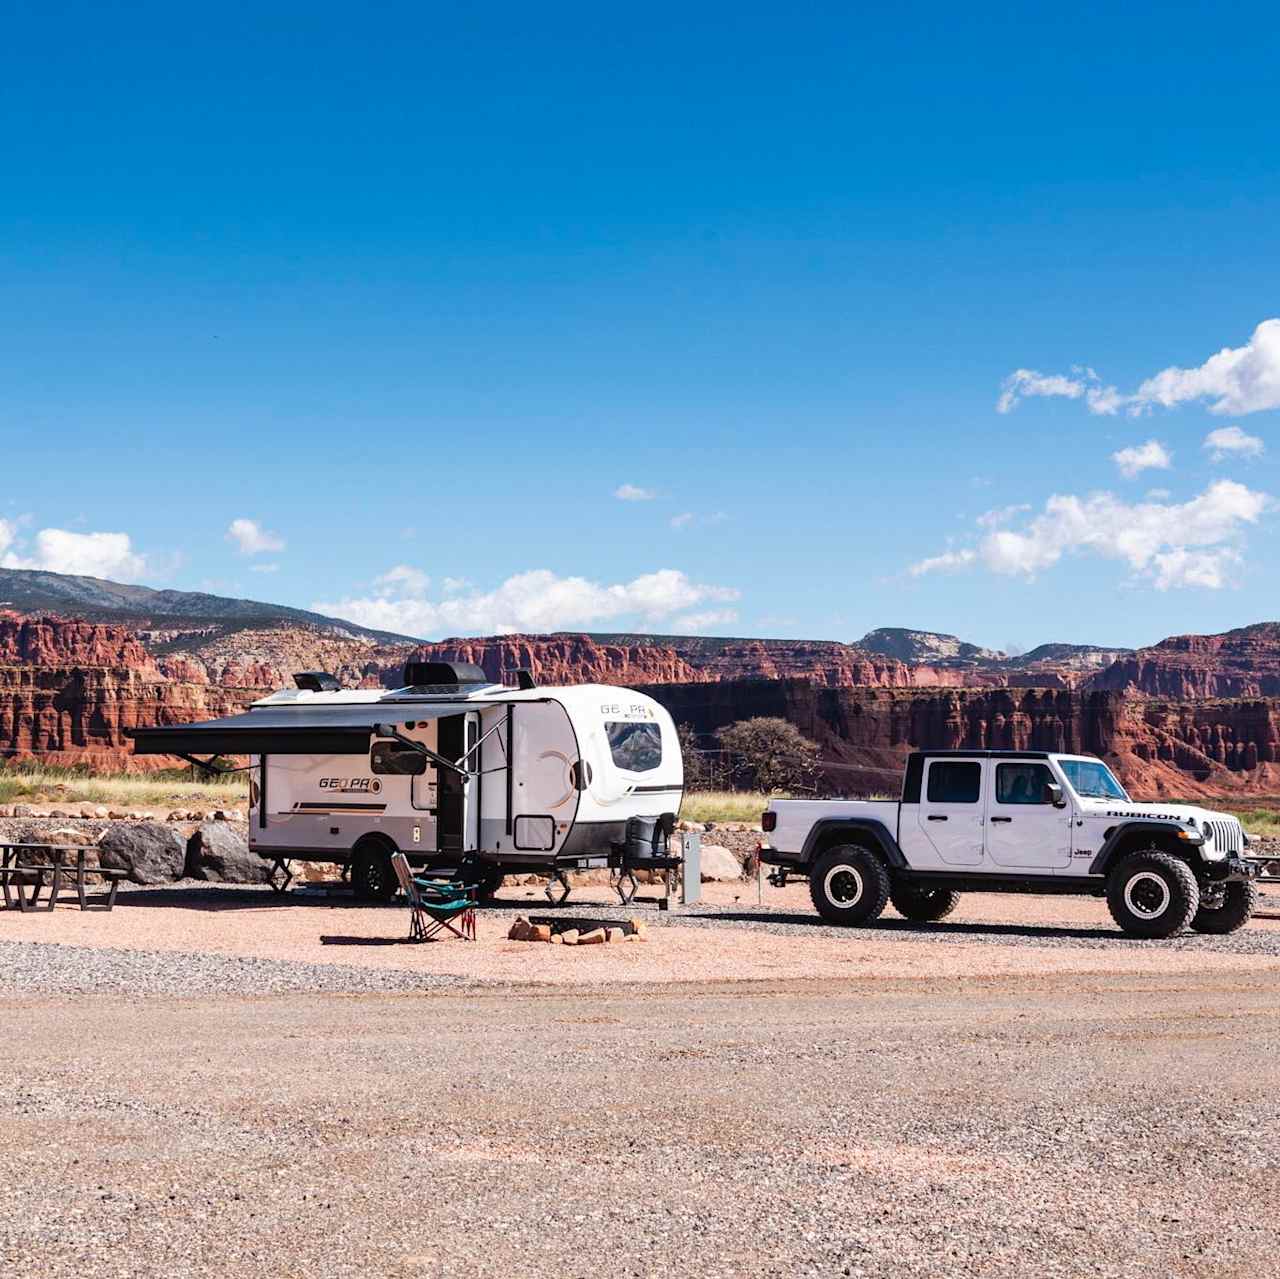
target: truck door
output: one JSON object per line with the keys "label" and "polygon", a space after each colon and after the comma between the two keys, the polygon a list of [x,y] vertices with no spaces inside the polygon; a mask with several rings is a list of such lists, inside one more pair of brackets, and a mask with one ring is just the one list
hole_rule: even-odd
{"label": "truck door", "polygon": [[1071,866],[1071,817],[1069,808],[1055,808],[1046,793],[1047,785],[1058,781],[1046,762],[1033,760],[992,761],[994,767],[989,770],[986,844],[988,857],[994,868],[1012,868],[1050,873]]}
{"label": "truck door", "polygon": [[940,862],[947,865],[980,866],[984,858],[983,817],[983,760],[946,757],[926,759],[921,801],[917,811],[922,841],[935,852]]}

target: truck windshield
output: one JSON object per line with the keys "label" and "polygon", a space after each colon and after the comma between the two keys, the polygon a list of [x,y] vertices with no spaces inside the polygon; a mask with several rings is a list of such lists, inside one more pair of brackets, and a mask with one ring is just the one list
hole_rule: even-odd
{"label": "truck windshield", "polygon": [[1130,802],[1128,795],[1106,765],[1099,761],[1059,759],[1058,763],[1075,793],[1082,798],[1114,799]]}

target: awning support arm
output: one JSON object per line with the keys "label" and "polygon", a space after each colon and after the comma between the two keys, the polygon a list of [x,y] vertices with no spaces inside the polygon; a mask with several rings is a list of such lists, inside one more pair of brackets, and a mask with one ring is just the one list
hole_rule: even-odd
{"label": "awning support arm", "polygon": [[472,775],[457,763],[451,761],[401,733],[393,725],[380,723],[374,726],[375,733],[381,737],[389,737],[403,745],[414,750],[432,760],[439,767],[443,767],[456,773],[463,778],[468,778]]}
{"label": "awning support arm", "polygon": [[217,757],[212,757],[208,760],[202,760],[192,755],[186,753],[176,752],[175,757],[183,760],[205,771],[220,775],[232,775],[236,773],[249,771],[258,765],[250,765],[234,767],[227,767],[214,762]]}
{"label": "awning support arm", "polygon": [[[459,759],[458,765],[463,765],[470,756],[477,751],[487,738],[496,733],[502,725],[502,720],[496,723],[473,744],[471,748]],[[502,768],[496,769],[484,770],[489,772],[498,771]],[[502,767],[506,767],[505,763]]]}

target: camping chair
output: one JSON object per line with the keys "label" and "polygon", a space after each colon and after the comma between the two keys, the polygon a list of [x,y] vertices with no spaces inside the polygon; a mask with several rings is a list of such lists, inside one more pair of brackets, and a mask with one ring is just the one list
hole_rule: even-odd
{"label": "camping chair", "polygon": [[417,943],[432,940],[445,930],[464,940],[475,941],[475,886],[456,881],[414,877],[404,854],[396,851],[391,860],[396,876],[409,904],[411,915],[410,940]]}

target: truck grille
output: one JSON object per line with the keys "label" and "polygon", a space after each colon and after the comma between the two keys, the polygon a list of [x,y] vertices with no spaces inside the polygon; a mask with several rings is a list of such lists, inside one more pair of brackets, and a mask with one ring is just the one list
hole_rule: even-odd
{"label": "truck grille", "polygon": [[1204,823],[1204,828],[1211,836],[1214,846],[1229,853],[1238,853],[1243,849],[1242,829],[1237,821],[1213,820]]}

